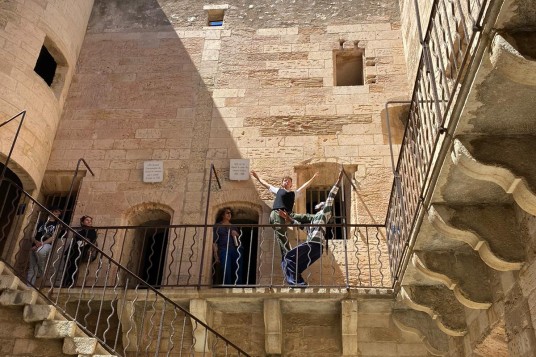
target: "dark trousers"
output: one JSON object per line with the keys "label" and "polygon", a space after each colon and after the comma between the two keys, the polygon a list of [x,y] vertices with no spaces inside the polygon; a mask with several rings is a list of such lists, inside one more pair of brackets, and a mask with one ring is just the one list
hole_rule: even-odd
{"label": "dark trousers", "polygon": [[289,251],[284,257],[284,266],[286,278],[289,284],[293,284],[301,282],[301,273],[322,256],[323,245],[319,243],[309,242],[304,242]]}
{"label": "dark trousers", "polygon": [[[274,225],[275,236],[281,251],[281,256],[283,260],[284,255],[291,250],[291,245],[288,238],[287,234],[288,230],[288,225],[282,217],[280,217],[277,210],[272,210],[269,222]],[[291,213],[290,216],[294,219],[301,223],[310,223],[313,215],[309,214],[299,214]]]}
{"label": "dark trousers", "polygon": [[242,284],[242,258],[243,254],[238,250],[234,249],[224,250],[222,249],[219,253],[220,260],[223,277],[223,285],[238,285]]}
{"label": "dark trousers", "polygon": [[75,244],[67,252],[65,263],[64,273],[63,280],[63,287],[69,287],[73,286],[76,281],[77,276],[79,271],[79,267],[82,262],[82,259],[84,251],[82,247],[82,249]]}

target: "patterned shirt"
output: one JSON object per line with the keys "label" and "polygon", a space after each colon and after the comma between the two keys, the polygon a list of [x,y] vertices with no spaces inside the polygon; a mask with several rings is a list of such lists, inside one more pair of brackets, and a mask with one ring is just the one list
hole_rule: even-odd
{"label": "patterned shirt", "polygon": [[[333,206],[335,199],[335,197],[338,192],[339,187],[335,184],[330,191],[326,200],[323,208],[312,216],[310,224],[315,225],[324,225],[328,223],[332,216],[333,212]],[[323,244],[326,230],[326,226],[311,226],[313,227],[308,227],[307,242],[312,242],[316,243]],[[294,220],[293,223],[296,224],[300,224],[300,222]]]}

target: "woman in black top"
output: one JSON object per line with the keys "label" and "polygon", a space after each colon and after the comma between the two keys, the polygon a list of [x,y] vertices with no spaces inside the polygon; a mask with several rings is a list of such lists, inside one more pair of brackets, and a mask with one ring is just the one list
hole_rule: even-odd
{"label": "woman in black top", "polygon": [[[80,266],[82,262],[90,262],[90,251],[91,245],[86,242],[88,241],[95,245],[97,237],[96,230],[92,228],[93,218],[89,216],[82,216],[80,219],[81,228],[76,232],[81,236],[75,235],[72,240],[69,248],[65,253],[66,257],[65,272],[63,279],[63,287],[70,287],[74,285]],[[86,240],[82,239],[80,236],[86,238]]]}
{"label": "woman in black top", "polygon": [[252,170],[250,175],[253,177],[263,186],[269,190],[275,196],[269,220],[270,224],[274,224],[275,235],[279,244],[282,259],[287,252],[291,249],[291,245],[287,236],[287,226],[284,220],[279,216],[278,211],[282,210],[288,213],[294,219],[302,223],[308,223],[306,215],[301,215],[293,213],[293,208],[296,197],[297,198],[309,187],[314,179],[318,176],[318,172],[315,172],[313,176],[299,188],[293,191],[292,188],[292,178],[288,176],[283,177],[280,187],[273,186],[258,176],[256,172]]}

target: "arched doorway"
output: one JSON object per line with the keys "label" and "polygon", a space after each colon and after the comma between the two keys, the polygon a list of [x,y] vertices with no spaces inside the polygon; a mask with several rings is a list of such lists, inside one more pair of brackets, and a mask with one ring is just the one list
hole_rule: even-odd
{"label": "arched doorway", "polygon": [[142,230],[141,256],[138,272],[139,276],[150,285],[155,286],[161,286],[163,278],[168,239],[168,227],[171,221],[167,220],[158,220],[154,221],[149,221],[142,224],[144,226],[150,226]]}
{"label": "arched doorway", "polygon": [[[224,206],[232,208],[233,214],[231,224],[239,230],[241,270],[241,285],[255,285],[257,277],[258,236],[258,227],[246,226],[244,225],[255,225],[259,223],[259,214],[257,210],[247,206],[239,204],[230,204]],[[223,273],[220,267],[213,264],[213,285],[221,285],[223,281]]]}
{"label": "arched doorway", "polygon": [[[8,168],[6,168],[4,179],[0,184],[0,257],[3,257],[4,249],[8,240],[12,225],[15,220],[15,216],[22,213],[19,207],[19,203],[21,192],[17,187],[22,187],[22,182],[16,174]],[[0,163],[0,172],[4,169],[4,165]]]}
{"label": "arched doorway", "polygon": [[142,204],[133,208],[127,218],[128,225],[137,227],[129,229],[131,232],[126,235],[127,242],[125,247],[130,250],[127,267],[149,284],[155,287],[159,287],[167,284],[164,280],[166,259],[168,244],[169,227],[171,220],[171,215],[167,211],[155,204]]}

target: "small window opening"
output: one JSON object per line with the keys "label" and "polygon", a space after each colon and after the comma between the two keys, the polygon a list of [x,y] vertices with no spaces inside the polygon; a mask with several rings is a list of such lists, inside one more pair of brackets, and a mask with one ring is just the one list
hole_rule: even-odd
{"label": "small window opening", "polygon": [[[72,192],[68,202],[67,203],[68,193],[53,193],[49,194],[44,197],[44,206],[50,210],[52,208],[57,208],[62,210],[62,218],[64,222],[68,223],[72,223],[72,219],[76,202],[78,192]],[[63,211],[65,207],[65,213]]]}
{"label": "small window opening", "polygon": [[363,65],[363,55],[362,50],[350,49],[352,50],[338,50],[334,51],[334,59],[335,63],[334,67],[335,71],[335,86],[356,86],[364,84]]}
{"label": "small window opening", "polygon": [[[314,188],[307,189],[306,194],[306,212],[312,214],[316,213],[315,211],[315,207],[318,203],[323,202],[327,199],[329,193],[332,187],[316,187]],[[343,218],[343,201],[341,198],[341,194],[339,191],[339,194],[335,196],[333,207],[334,208],[333,215],[331,219],[330,224],[340,224],[344,223]],[[326,232],[325,239],[343,239],[343,235],[342,226],[336,227],[327,227]]]}
{"label": "small window opening", "polygon": [[220,9],[211,9],[213,10],[208,10],[208,26],[213,27],[219,27],[223,26],[224,12],[224,10]]}
{"label": "small window opening", "polygon": [[52,56],[47,48],[43,44],[35,66],[34,71],[46,82],[48,86],[51,86],[56,73],[57,63],[53,56]]}

